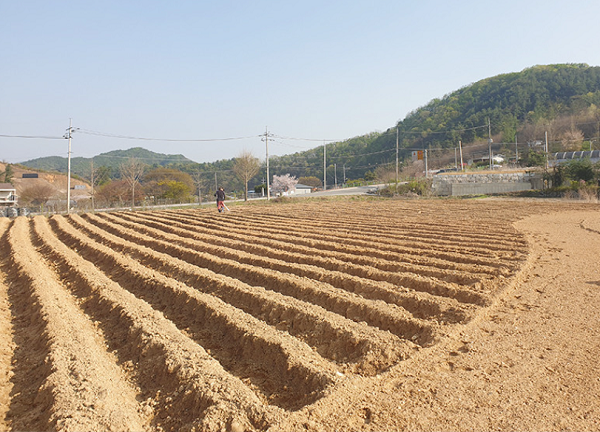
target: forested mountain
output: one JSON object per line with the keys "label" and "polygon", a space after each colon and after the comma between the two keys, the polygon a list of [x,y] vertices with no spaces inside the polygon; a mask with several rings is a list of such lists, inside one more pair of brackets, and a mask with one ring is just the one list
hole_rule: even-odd
{"label": "forested mountain", "polygon": [[[84,178],[89,179],[93,160],[94,168],[105,167],[110,171],[110,177],[119,178],[119,167],[130,158],[134,158],[147,165],[152,166],[169,166],[173,164],[178,164],[182,165],[191,164],[195,164],[195,162],[181,155],[170,155],[157,153],[138,147],[125,150],[117,150],[101,154],[92,158],[75,157],[71,159],[71,172],[75,175]],[[34,169],[49,171],[55,171],[63,173],[67,173],[67,158],[54,156],[35,159],[21,163],[21,165]]]}
{"label": "forested mountain", "polygon": [[[383,133],[372,133],[345,141],[327,145],[328,184],[333,184],[336,164],[338,183],[345,167],[347,178],[361,178],[365,172],[380,166],[394,165],[396,153],[396,130],[397,126],[401,160],[409,158],[413,150],[455,148],[459,140],[466,145],[479,142],[488,142],[488,118],[495,147],[500,147],[504,143],[513,145],[517,134],[520,145],[526,146],[528,141],[543,140],[546,131],[553,149],[576,147],[585,141],[600,137],[600,67],[593,67],[583,64],[564,64],[531,67],[520,72],[494,76],[464,87],[411,112],[402,120]],[[271,163],[276,169],[298,175],[314,175],[323,178],[323,148],[319,147],[302,153],[272,159]]]}
{"label": "forested mountain", "polygon": [[443,144],[454,145],[458,139],[468,142],[489,136],[486,126],[489,117],[492,128],[492,134],[501,136],[502,141],[513,142],[518,128],[527,122],[548,121],[565,114],[575,114],[591,105],[600,106],[600,67],[591,67],[582,64],[562,65],[536,66],[518,73],[505,74],[483,80],[458,90],[440,99],[435,99],[425,106],[414,111],[398,124],[403,140],[414,141],[416,136],[427,138],[437,133],[435,140]]}

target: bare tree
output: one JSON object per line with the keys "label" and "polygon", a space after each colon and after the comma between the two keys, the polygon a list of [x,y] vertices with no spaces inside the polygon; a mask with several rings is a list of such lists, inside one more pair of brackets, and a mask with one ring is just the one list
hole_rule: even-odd
{"label": "bare tree", "polygon": [[131,197],[132,199],[131,206],[133,210],[135,203],[135,188],[136,184],[139,184],[139,181],[142,176],[144,172],[144,165],[138,160],[134,158],[129,158],[128,161],[120,166],[120,171],[122,179],[126,181],[128,185],[131,189]]}
{"label": "bare tree", "polygon": [[394,181],[395,181],[395,167],[384,166],[380,166],[375,169],[375,174],[378,180],[384,183],[390,183]]}
{"label": "bare tree", "polygon": [[19,197],[21,201],[25,204],[32,205],[38,205],[42,206],[49,200],[54,197],[58,193],[55,187],[48,183],[43,183],[39,182],[29,186],[23,190]]}
{"label": "bare tree", "polygon": [[[110,206],[118,205],[120,207],[123,205],[124,197],[129,194],[129,186],[125,180],[120,180],[116,181],[111,181],[100,186],[96,194],[96,199],[101,205]],[[137,192],[139,199],[139,192]]]}
{"label": "bare tree", "polygon": [[200,206],[202,203],[202,190],[205,186],[206,185],[206,181],[202,178],[202,174],[199,170],[192,175],[192,177],[193,181],[195,186],[196,186],[198,195],[198,202]]}
{"label": "bare tree", "polygon": [[245,194],[245,202],[248,198],[248,183],[258,172],[260,168],[260,164],[259,159],[253,156],[251,152],[244,150],[240,154],[236,159],[233,170],[240,181],[244,182]]}
{"label": "bare tree", "polygon": [[565,131],[560,137],[563,151],[577,151],[581,149],[582,144],[584,140],[584,135],[582,131],[574,127],[569,130]]}
{"label": "bare tree", "polygon": [[90,196],[91,194],[92,211],[95,211],[95,189],[97,176],[95,175],[96,173],[94,169],[94,164],[93,157],[90,162],[90,177],[91,191]]}

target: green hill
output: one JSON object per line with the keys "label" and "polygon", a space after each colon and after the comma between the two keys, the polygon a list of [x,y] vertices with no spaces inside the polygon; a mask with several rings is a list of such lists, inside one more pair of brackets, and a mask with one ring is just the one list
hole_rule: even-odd
{"label": "green hill", "polygon": [[[345,169],[347,178],[358,178],[379,166],[395,165],[396,133],[397,126],[401,160],[409,158],[414,149],[454,149],[460,140],[465,145],[488,141],[488,118],[491,126],[491,134],[496,147],[502,148],[502,143],[513,145],[517,134],[519,143],[544,139],[544,132],[548,130],[554,149],[578,139],[582,141],[600,137],[600,67],[593,67],[583,64],[563,64],[559,65],[536,66],[516,73],[504,74],[482,80],[464,87],[413,111],[403,119],[383,133],[371,133],[327,146],[328,184],[333,184],[335,163],[339,183]],[[275,167],[275,174],[286,172],[299,176],[312,175],[323,178],[323,146],[311,150],[272,159],[270,165]]]}
{"label": "green hill", "polygon": [[[102,166],[110,168],[113,176],[118,177],[119,173],[119,166],[130,158],[134,158],[150,166],[169,166],[175,164],[184,166],[190,164],[195,165],[195,162],[181,155],[170,155],[157,153],[138,147],[125,150],[117,150],[101,154],[92,158],[88,158],[76,157],[71,159],[71,170],[74,175],[89,179],[92,161],[95,168]],[[21,163],[21,165],[34,169],[67,173],[67,158],[54,156],[51,157],[38,158]]]}

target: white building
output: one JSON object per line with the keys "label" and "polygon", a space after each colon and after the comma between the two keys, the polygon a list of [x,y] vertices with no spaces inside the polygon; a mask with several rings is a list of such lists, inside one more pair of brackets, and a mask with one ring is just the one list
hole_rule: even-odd
{"label": "white building", "polygon": [[0,206],[10,206],[15,205],[17,200],[16,189],[12,184],[8,183],[0,183]]}
{"label": "white building", "polygon": [[309,194],[312,192],[312,188],[313,187],[301,184],[299,184],[299,183],[295,185],[295,194],[298,195],[305,194]]}

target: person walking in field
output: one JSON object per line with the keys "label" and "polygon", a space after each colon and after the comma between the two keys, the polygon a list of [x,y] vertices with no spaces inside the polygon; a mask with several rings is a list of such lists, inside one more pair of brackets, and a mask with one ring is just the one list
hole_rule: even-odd
{"label": "person walking in field", "polygon": [[225,194],[223,189],[221,186],[214,194],[217,200],[217,208],[219,212],[223,212],[225,209],[224,202],[225,198]]}

